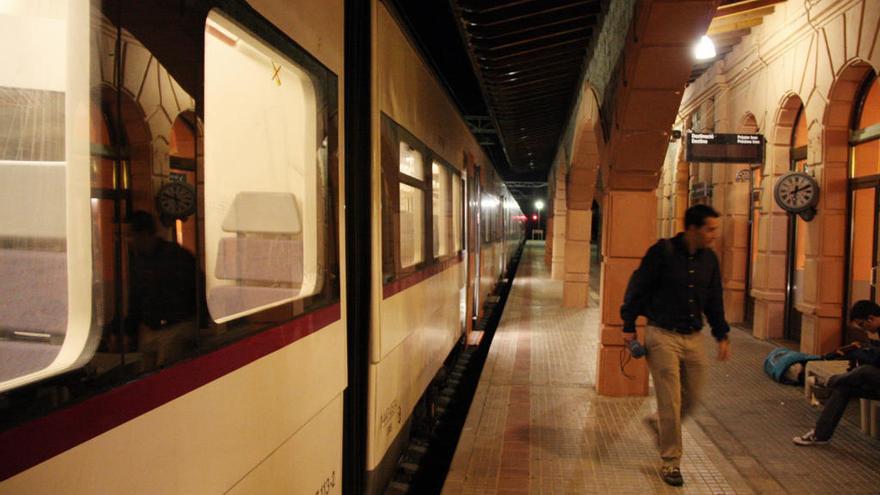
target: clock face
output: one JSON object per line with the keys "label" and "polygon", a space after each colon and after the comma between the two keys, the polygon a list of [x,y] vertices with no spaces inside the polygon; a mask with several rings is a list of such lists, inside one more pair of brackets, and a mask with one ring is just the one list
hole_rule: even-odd
{"label": "clock face", "polygon": [[798,213],[814,207],[817,203],[819,190],[818,183],[808,174],[801,172],[790,172],[779,179],[775,187],[774,192],[776,201],[784,210],[794,213]]}
{"label": "clock face", "polygon": [[160,212],[167,216],[175,218],[184,218],[195,212],[196,204],[195,192],[191,185],[181,182],[169,182],[160,187],[157,197],[157,205]]}

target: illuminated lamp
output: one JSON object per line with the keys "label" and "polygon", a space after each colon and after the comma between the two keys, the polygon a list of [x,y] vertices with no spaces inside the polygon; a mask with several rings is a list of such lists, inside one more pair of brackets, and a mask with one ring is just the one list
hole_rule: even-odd
{"label": "illuminated lamp", "polygon": [[713,58],[716,56],[716,50],[713,42],[708,36],[704,35],[697,44],[694,48],[694,55],[697,60],[705,60]]}

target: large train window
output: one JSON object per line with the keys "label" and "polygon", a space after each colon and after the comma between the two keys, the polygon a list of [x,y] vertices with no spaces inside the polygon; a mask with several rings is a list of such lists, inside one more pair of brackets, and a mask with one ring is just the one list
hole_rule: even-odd
{"label": "large train window", "polygon": [[217,12],[208,15],[205,43],[205,234],[207,305],[214,322],[224,322],[310,296],[321,290],[325,264],[325,222],[327,199],[327,145],[319,86],[307,69]]}
{"label": "large train window", "polygon": [[439,260],[444,260],[459,252],[463,245],[463,189],[461,176],[448,162],[431,150],[405,129],[383,114],[381,122],[381,164],[382,249],[383,281],[387,282],[425,268]]}
{"label": "large train window", "polygon": [[338,148],[337,76],[252,11],[235,8],[235,19],[205,8],[215,2],[108,2],[97,0],[0,0],[0,90],[0,391],[18,388],[0,399],[0,429],[123,384],[139,376],[210,351],[339,301],[337,220]]}
{"label": "large train window", "polygon": [[93,353],[98,339],[91,328],[92,308],[92,254],[90,229],[89,130],[90,102],[88,61],[89,53],[89,5],[87,1],[52,1],[8,0],[0,3],[0,136],[0,392],[60,373],[80,364]]}

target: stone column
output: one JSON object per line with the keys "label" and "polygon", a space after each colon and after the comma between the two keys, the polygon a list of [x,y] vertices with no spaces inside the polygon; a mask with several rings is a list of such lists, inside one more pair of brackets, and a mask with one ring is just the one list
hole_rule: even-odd
{"label": "stone column", "polygon": [[588,306],[590,286],[590,235],[592,223],[592,194],[588,194],[592,189],[595,173],[586,169],[573,167],[569,173],[568,180],[565,245],[563,299],[563,307],[583,308]]}
{"label": "stone column", "polygon": [[753,331],[754,336],[761,339],[782,338],[784,333],[784,312],[785,298],[788,215],[776,203],[773,198],[773,187],[780,176],[787,172],[790,154],[788,137],[791,132],[791,126],[777,126],[776,132],[783,135],[769,142],[781,142],[785,144],[768,144],[767,156],[768,164],[764,167],[765,175],[762,181],[762,191],[758,232],[758,253],[753,273],[752,294],[755,299],[755,309]]}
{"label": "stone column", "polygon": [[555,189],[552,207],[554,223],[552,246],[554,246],[551,255],[551,279],[560,281],[565,279],[565,268],[564,264],[565,256],[565,243],[567,224],[567,188],[566,175],[563,170],[557,169],[555,176]]}
{"label": "stone column", "polygon": [[721,268],[725,314],[728,322],[742,322],[744,318],[746,275],[748,252],[748,222],[750,202],[749,181],[750,165],[717,165],[725,171],[721,175],[723,196],[718,197],[724,202],[721,221],[722,227],[720,247],[722,264]]}
{"label": "stone column", "polygon": [[[844,281],[849,279],[845,274],[846,235],[849,218],[847,206],[849,111],[841,111],[834,114],[830,112],[826,126],[815,125],[810,131],[807,162],[820,184],[820,200],[817,206],[818,213],[815,219],[807,224],[807,230],[804,304],[798,308],[804,312],[802,321],[800,351],[818,355],[832,351],[840,345],[842,332],[841,319],[844,309]],[[832,106],[850,109],[849,101],[832,101]]]}
{"label": "stone column", "polygon": [[[625,360],[627,351],[623,346],[622,325],[620,310],[628,281],[649,247],[656,241],[656,194],[654,190],[642,191],[612,190],[606,194],[603,204],[603,224],[602,247],[603,260],[601,278],[602,293],[601,298],[601,338],[597,374],[597,390],[600,395],[619,396],[648,395],[648,373],[645,359],[631,359],[621,371],[621,357]],[[639,318],[637,330],[643,342],[644,319]]]}

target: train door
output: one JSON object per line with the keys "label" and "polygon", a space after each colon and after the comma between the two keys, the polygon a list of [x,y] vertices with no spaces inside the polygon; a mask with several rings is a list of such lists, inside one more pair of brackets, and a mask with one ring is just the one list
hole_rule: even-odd
{"label": "train door", "polygon": [[481,249],[482,242],[481,219],[481,194],[480,167],[474,164],[469,168],[467,201],[468,221],[469,228],[467,241],[470,252],[469,259],[469,270],[468,282],[471,302],[469,314],[470,322],[469,328],[473,330],[480,315],[479,309],[481,304],[480,297]]}
{"label": "train door", "polygon": [[459,300],[460,330],[466,335],[469,328],[468,322],[469,318],[468,305],[468,299],[470,274],[469,255],[470,251],[468,246],[464,241],[468,236],[470,228],[467,221],[463,221],[466,203],[466,189],[468,182],[457,174],[453,174],[452,188],[453,220],[453,248],[455,253],[461,253],[464,263],[462,263],[464,280],[460,287]]}

